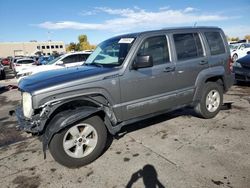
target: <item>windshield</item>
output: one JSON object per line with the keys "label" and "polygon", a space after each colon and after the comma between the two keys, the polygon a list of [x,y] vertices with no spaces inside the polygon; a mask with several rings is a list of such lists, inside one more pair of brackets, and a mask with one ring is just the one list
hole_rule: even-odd
{"label": "windshield", "polygon": [[116,38],[114,39],[110,39],[103,42],[99,45],[97,47],[93,53],[89,56],[85,63],[85,65],[90,65],[104,67],[102,66],[109,67],[113,67],[122,65],[135,39],[136,38]]}
{"label": "windshield", "polygon": [[61,56],[58,57],[46,63],[46,65],[50,65],[53,64],[61,58]]}

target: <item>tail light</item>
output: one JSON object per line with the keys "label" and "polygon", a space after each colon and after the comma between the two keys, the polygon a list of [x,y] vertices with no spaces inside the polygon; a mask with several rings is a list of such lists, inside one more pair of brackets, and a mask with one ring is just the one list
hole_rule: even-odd
{"label": "tail light", "polygon": [[232,56],[229,56],[228,61],[228,73],[231,73],[233,70],[233,61],[231,57]]}

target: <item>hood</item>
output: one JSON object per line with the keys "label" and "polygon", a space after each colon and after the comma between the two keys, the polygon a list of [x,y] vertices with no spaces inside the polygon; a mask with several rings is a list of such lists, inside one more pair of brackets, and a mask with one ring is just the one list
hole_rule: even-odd
{"label": "hood", "polygon": [[32,93],[39,90],[47,88],[74,81],[79,80],[93,76],[97,76],[98,75],[107,73],[112,72],[116,69],[112,68],[108,68],[91,66],[79,66],[77,67],[73,67],[54,70],[47,71],[35,74],[24,78],[20,81],[18,86],[20,90]]}
{"label": "hood", "polygon": [[250,68],[250,54],[247,55],[237,60],[237,62],[241,64],[242,67]]}
{"label": "hood", "polygon": [[25,73],[30,73],[34,74],[39,72],[46,71],[59,68],[65,68],[63,67],[51,65],[39,65],[41,66],[34,65],[36,66],[27,67],[26,69],[19,72],[18,75],[21,75]]}

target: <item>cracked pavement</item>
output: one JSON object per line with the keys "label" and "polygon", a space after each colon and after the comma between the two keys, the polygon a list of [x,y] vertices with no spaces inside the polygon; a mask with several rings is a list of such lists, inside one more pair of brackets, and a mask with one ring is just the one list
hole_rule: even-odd
{"label": "cracked pavement", "polygon": [[[8,111],[13,109],[19,103],[20,93],[16,90],[12,90],[1,93],[0,98],[1,109],[0,112],[0,181],[1,187],[85,187],[110,187],[114,188],[123,187],[155,187],[156,185],[168,188],[205,187],[226,187],[241,188],[250,187],[250,90],[250,85],[244,85],[242,86],[233,86],[229,92],[224,96],[224,101],[233,101],[232,109],[222,110],[215,118],[207,120],[195,117],[194,112],[188,108],[169,113],[137,123],[131,125],[123,129],[116,139],[110,141],[110,145],[102,156],[89,165],[78,169],[69,169],[60,165],[53,160],[48,151],[47,154],[47,160],[43,160],[42,145],[38,139],[29,134],[20,132],[15,129],[16,124],[15,117],[8,117]],[[16,79],[9,79],[4,81],[0,81],[0,85],[6,85],[15,83]]]}

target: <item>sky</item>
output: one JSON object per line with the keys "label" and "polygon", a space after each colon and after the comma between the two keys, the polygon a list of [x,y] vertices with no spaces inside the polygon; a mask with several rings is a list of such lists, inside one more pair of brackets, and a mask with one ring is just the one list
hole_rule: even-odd
{"label": "sky", "polygon": [[205,0],[201,1],[195,0],[191,0],[187,1],[181,0],[170,1],[166,0],[141,1],[137,0],[95,0],[91,1],[83,0],[59,0],[44,0],[40,1],[30,0],[0,0],[0,42],[23,42],[32,40],[43,41],[51,40],[56,41],[63,41],[67,44],[71,42],[77,42],[77,37],[81,34],[87,34],[90,44],[97,44],[106,39],[116,35],[133,32],[158,29],[169,27],[194,26],[217,26],[223,29],[227,36],[244,38],[245,35],[250,35],[250,0],[240,0],[236,1],[222,0]]}

